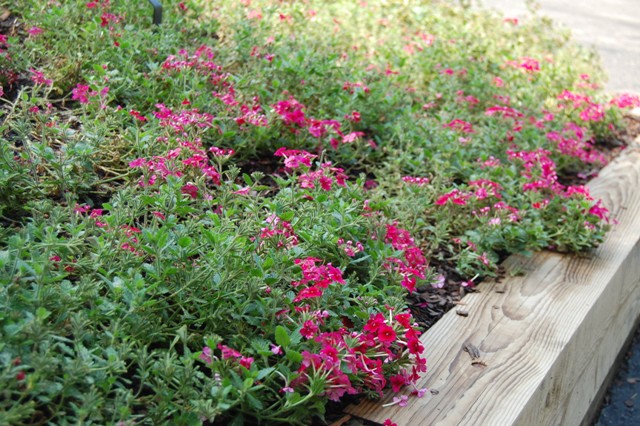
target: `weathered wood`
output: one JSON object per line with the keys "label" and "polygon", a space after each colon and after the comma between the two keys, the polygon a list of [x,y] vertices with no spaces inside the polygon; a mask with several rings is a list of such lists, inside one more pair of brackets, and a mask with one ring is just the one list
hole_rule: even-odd
{"label": "weathered wood", "polygon": [[[464,299],[469,316],[464,318],[451,311],[422,337],[428,357],[429,371],[417,386],[438,390],[438,394],[411,399],[406,407],[394,406],[383,408],[383,404],[390,402],[391,395],[379,402],[367,402],[346,408],[347,413],[380,423],[389,417],[399,425],[577,425],[581,423],[640,314],[640,163],[640,148],[636,143],[609,165],[589,185],[594,196],[602,199],[619,223],[613,226],[604,243],[590,255],[565,255],[543,252],[528,258],[513,255],[504,263],[509,271],[525,271],[523,276],[509,277],[500,283],[488,282],[481,285],[479,293],[468,294]],[[471,358],[462,348],[467,343],[477,346],[484,365],[471,362]]]}

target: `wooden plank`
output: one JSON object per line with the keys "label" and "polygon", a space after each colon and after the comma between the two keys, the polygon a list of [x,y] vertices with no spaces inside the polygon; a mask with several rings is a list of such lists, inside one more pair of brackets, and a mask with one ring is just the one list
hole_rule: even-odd
{"label": "wooden plank", "polygon": [[[619,223],[613,227],[602,245],[590,255],[565,255],[543,252],[528,258],[513,255],[504,263],[508,270],[527,272],[524,276],[511,277],[500,283],[493,282],[483,283],[479,293],[468,294],[464,299],[470,316],[462,317],[450,312],[422,337],[428,358],[429,371],[417,385],[437,390],[439,394],[410,399],[407,407],[381,407],[392,399],[390,394],[380,402],[369,401],[345,409],[350,414],[380,423],[389,417],[399,425],[544,425],[558,424],[577,425],[581,423],[640,314],[640,220],[636,220],[640,212],[640,147],[636,143],[609,165],[589,185],[594,196],[602,199]],[[487,366],[471,365],[471,357],[461,349],[466,342],[477,345]]]}

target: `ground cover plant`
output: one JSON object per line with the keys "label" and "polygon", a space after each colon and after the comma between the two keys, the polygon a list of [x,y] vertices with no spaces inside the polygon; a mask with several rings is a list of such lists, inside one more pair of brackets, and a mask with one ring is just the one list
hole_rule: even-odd
{"label": "ground cover plant", "polygon": [[422,1],[166,1],[163,25],[154,27],[146,1],[0,1],[0,424],[304,424],[324,418],[327,404],[353,395],[378,396],[386,389],[398,393],[395,404],[426,393],[412,384],[427,368],[419,318],[433,307],[421,295],[443,288],[471,288],[484,276],[495,274],[504,255],[548,248],[563,251],[582,251],[598,245],[613,218],[582,184],[603,166],[620,133],[623,109],[640,104],[636,96],[603,94],[594,55],[573,45],[567,35],[539,17],[523,23],[452,4]]}

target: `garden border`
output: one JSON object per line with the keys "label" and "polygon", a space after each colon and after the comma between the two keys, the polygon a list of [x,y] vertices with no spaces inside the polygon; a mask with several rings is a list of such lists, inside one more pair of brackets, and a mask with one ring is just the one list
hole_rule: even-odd
{"label": "garden border", "polygon": [[[640,210],[640,137],[588,184],[594,197],[601,198],[616,220],[602,245],[588,255],[565,255],[542,251],[531,257],[512,256],[504,262],[508,276],[501,281],[488,281],[479,286],[479,292],[467,294],[461,302],[469,316],[456,315],[455,309],[449,312],[422,336],[430,369],[416,385],[433,391],[422,398],[411,397],[405,407],[383,405],[392,402],[392,394],[379,401],[366,401],[344,410],[351,415],[380,423],[389,418],[399,425],[516,425],[585,424],[590,421],[595,403],[618,356],[640,319],[640,220],[636,219]],[[470,344],[479,348],[479,358],[473,358]]]}

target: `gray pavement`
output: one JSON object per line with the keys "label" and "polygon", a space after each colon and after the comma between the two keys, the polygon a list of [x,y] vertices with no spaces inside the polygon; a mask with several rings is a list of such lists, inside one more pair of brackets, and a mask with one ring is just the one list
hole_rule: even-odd
{"label": "gray pavement", "polygon": [[[626,92],[640,94],[640,0],[540,0],[536,2],[540,7],[538,12],[571,29],[576,40],[586,46],[595,47],[602,57],[603,65],[609,76],[609,81],[605,88],[612,92]],[[528,11],[525,0],[475,0],[474,4],[501,11],[505,16],[523,18],[527,17]]]}

